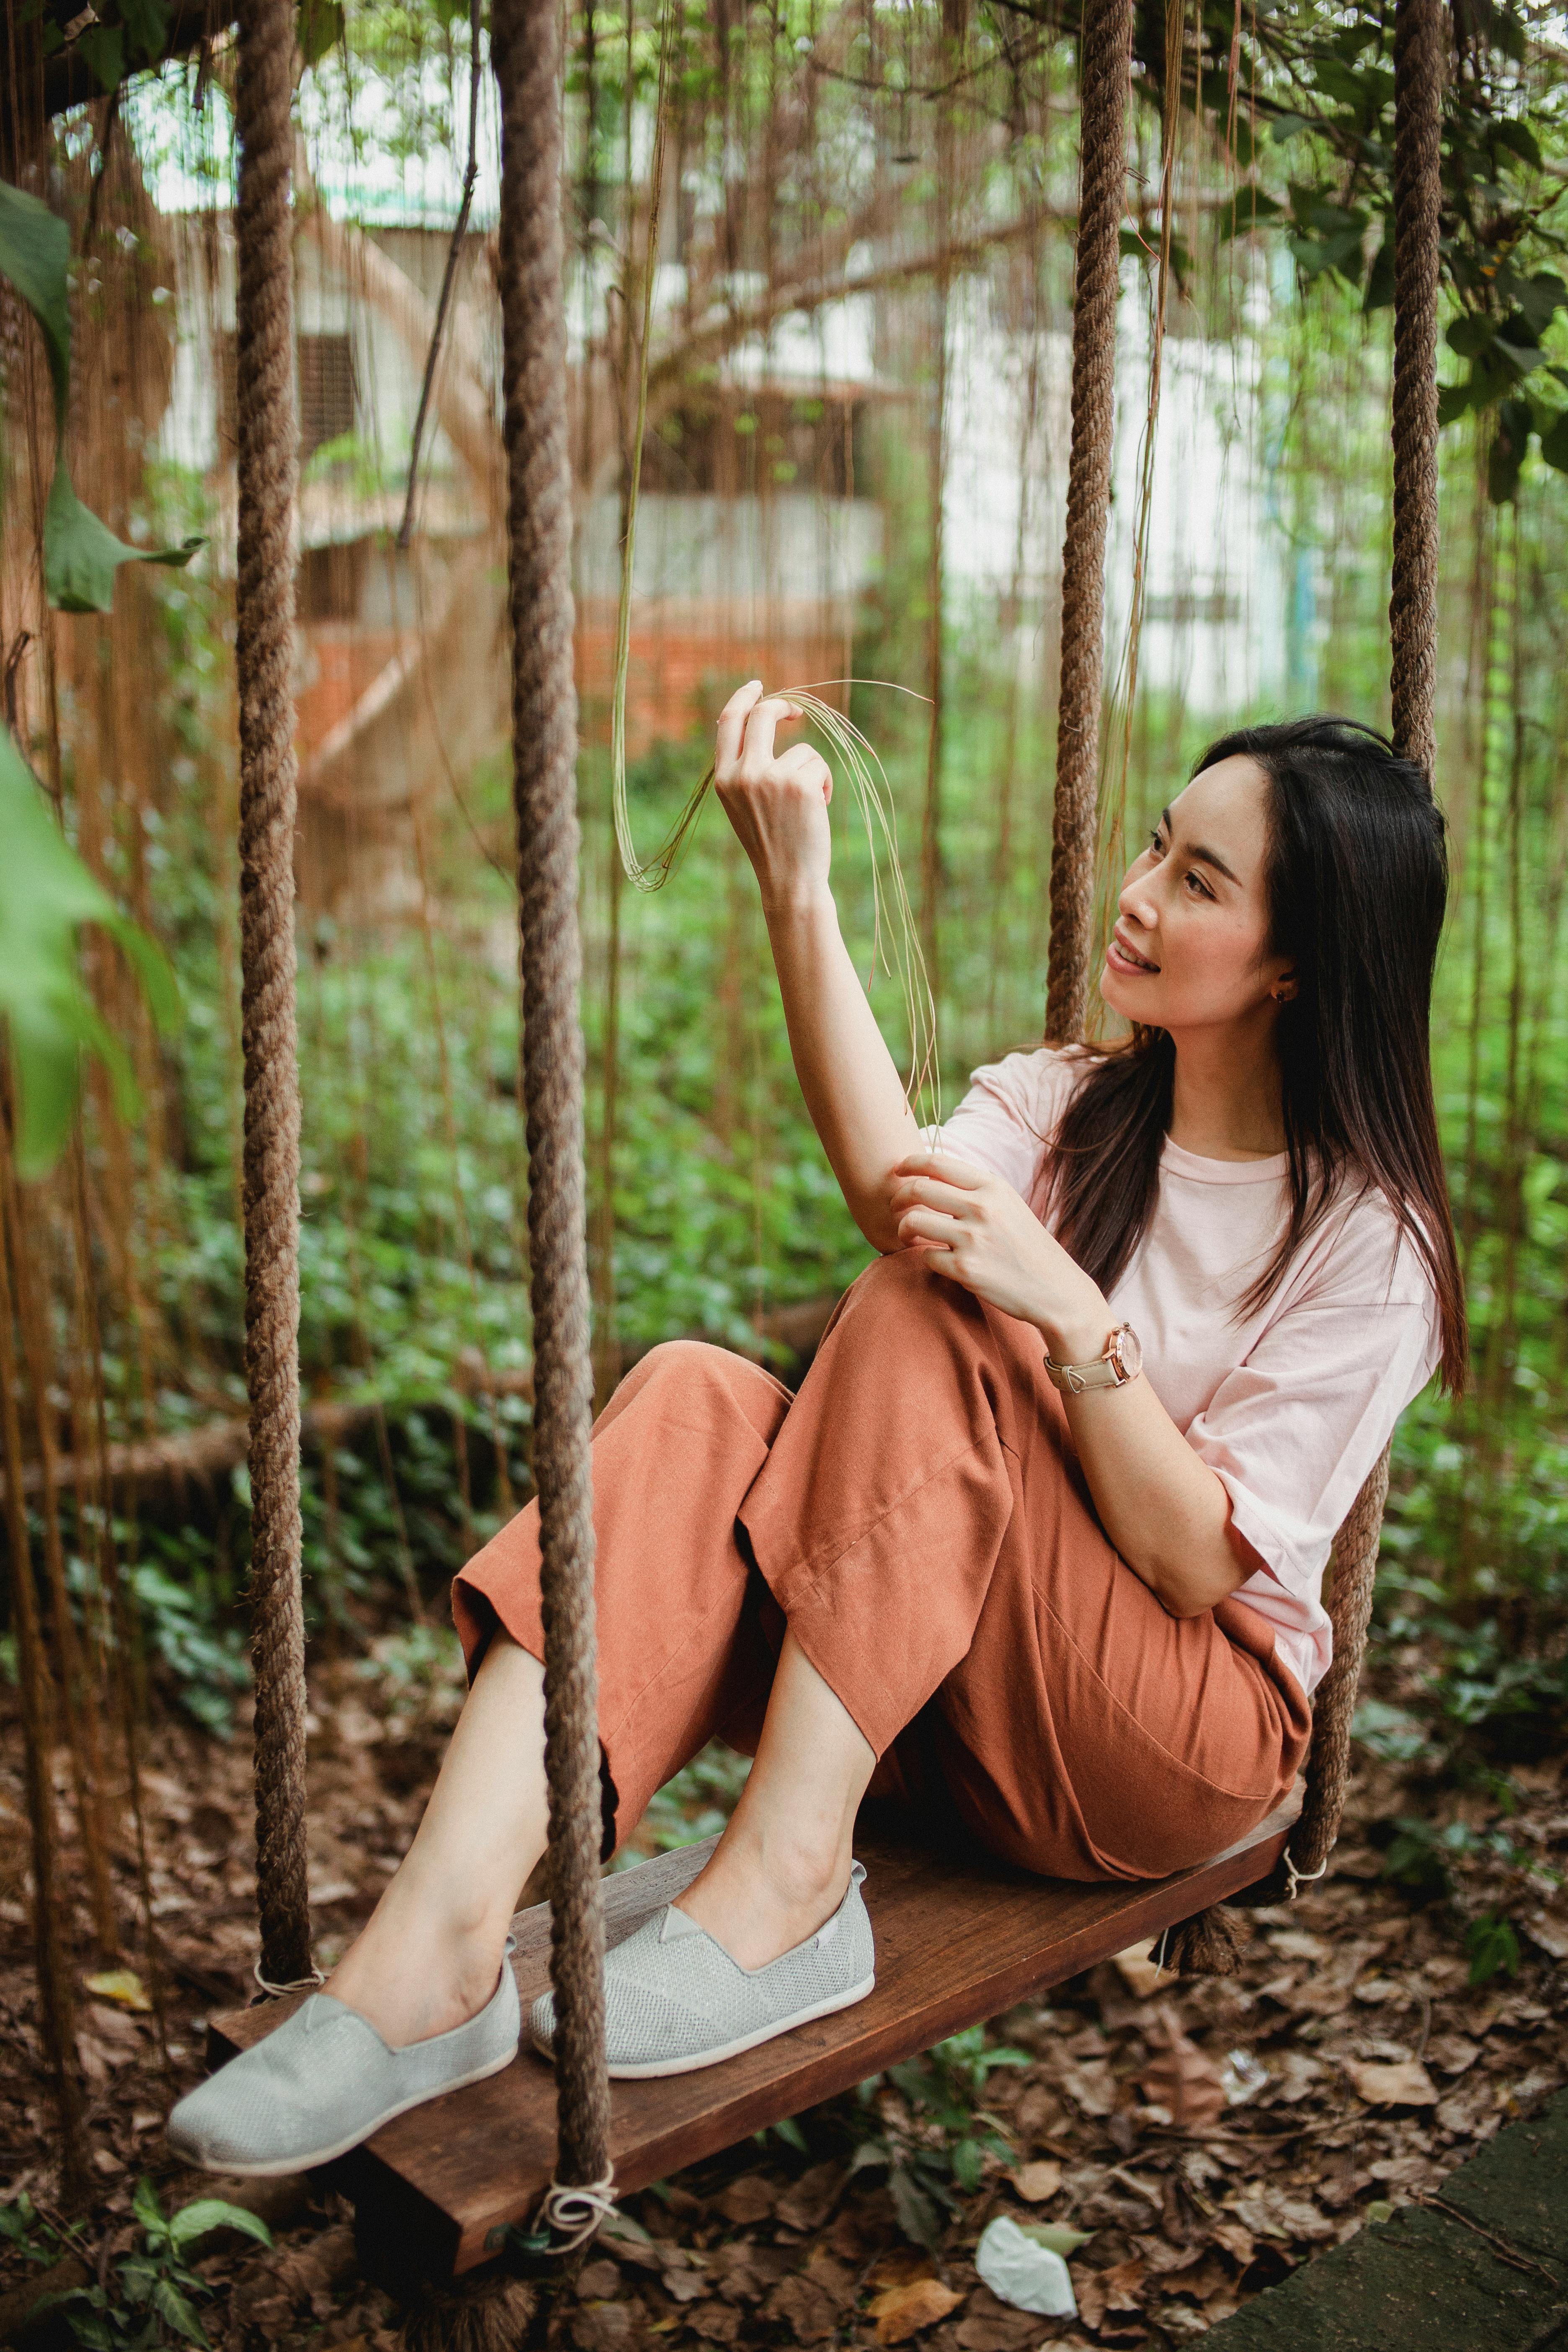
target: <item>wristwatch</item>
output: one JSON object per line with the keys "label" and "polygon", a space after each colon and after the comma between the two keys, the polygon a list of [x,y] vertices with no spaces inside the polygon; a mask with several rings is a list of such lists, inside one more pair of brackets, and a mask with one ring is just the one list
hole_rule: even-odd
{"label": "wristwatch", "polygon": [[1111,1331],[1102,1356],[1082,1363],[1057,1363],[1047,1352],[1044,1362],[1048,1378],[1058,1391],[1079,1392],[1092,1389],[1122,1387],[1139,1377],[1142,1369],[1142,1349],[1137,1335],[1130,1323],[1123,1323]]}

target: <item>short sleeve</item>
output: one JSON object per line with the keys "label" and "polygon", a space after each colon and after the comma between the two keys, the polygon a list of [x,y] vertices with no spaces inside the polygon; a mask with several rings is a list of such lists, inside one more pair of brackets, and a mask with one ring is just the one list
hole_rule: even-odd
{"label": "short sleeve", "polygon": [[1386,1205],[1374,1199],[1353,1207],[1332,1243],[1188,1428],[1187,1439],[1231,1495],[1233,1525],[1259,1556],[1272,1577],[1294,1594],[1316,1602],[1332,1539],[1406,1406],[1429,1381],[1441,1351],[1430,1278],[1408,1237],[1400,1237]]}
{"label": "short sleeve", "polygon": [[1003,1178],[1027,1201],[1034,1196],[1050,1138],[1083,1075],[1084,1063],[1071,1052],[1042,1047],[1032,1052],[1017,1052],[973,1071],[969,1093],[940,1130],[940,1148]]}

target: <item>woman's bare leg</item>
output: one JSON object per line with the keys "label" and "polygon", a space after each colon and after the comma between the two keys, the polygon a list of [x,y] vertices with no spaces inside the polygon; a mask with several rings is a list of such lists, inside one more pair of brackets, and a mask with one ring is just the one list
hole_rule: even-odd
{"label": "woman's bare leg", "polygon": [[719,1847],[679,1904],[745,1969],[762,1966],[810,1936],[835,1911],[849,1883],[855,1816],[875,1765],[875,1754],[847,1712],[790,1633],[786,1634],[773,1681],[755,1762]]}
{"label": "woman's bare leg", "polygon": [[[480,1664],[414,1842],[363,1931],[331,1977],[331,1992],[367,2017],[395,2047],[438,2033],[473,2016],[494,1991],[507,1930],[521,1889],[546,1845],[548,1812],[543,1767],[542,1668],[500,1630]],[[785,1637],[753,1769],[720,1846],[679,1904],[744,1967],[757,1968],[805,1938],[834,1911],[848,1883],[854,1816],[876,1761],[870,1746],[790,1634]]]}
{"label": "woman's bare leg", "polygon": [[399,2046],[442,2032],[475,2015],[495,1990],[506,1935],[521,1890],[546,1845],[548,1819],[544,1774],[542,1666],[499,1629],[475,1675],[414,1841],[361,1934],[331,1974],[329,1990],[369,2019],[390,2044]]}

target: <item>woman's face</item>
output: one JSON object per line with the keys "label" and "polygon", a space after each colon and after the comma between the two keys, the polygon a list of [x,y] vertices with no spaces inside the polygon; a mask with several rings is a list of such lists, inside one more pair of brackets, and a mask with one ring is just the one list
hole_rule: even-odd
{"label": "woman's face", "polygon": [[1100,983],[1105,1003],[1130,1020],[1174,1033],[1268,1017],[1296,991],[1288,959],[1266,954],[1268,923],[1266,892],[1268,779],[1256,761],[1238,754],[1195,776],[1163,814],[1151,843],[1128,871]]}

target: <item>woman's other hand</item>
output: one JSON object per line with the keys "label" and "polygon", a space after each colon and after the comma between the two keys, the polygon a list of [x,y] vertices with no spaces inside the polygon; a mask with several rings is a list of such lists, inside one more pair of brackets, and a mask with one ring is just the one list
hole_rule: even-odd
{"label": "woman's other hand", "polygon": [[832,773],[819,752],[803,741],[780,751],[774,748],[777,728],[801,714],[785,698],[765,697],[760,681],[752,680],[737,691],[724,708],[718,723],[715,778],[719,798],[756,873],[765,909],[806,905],[827,897],[832,843],[827,811],[833,790]]}
{"label": "woman's other hand", "polygon": [[907,1156],[892,1171],[889,1206],[900,1247],[922,1248],[935,1266],[987,1303],[1039,1328],[1057,1361],[1081,1361],[1100,1355],[1114,1322],[1103,1295],[1005,1181],[943,1152],[923,1151]]}

